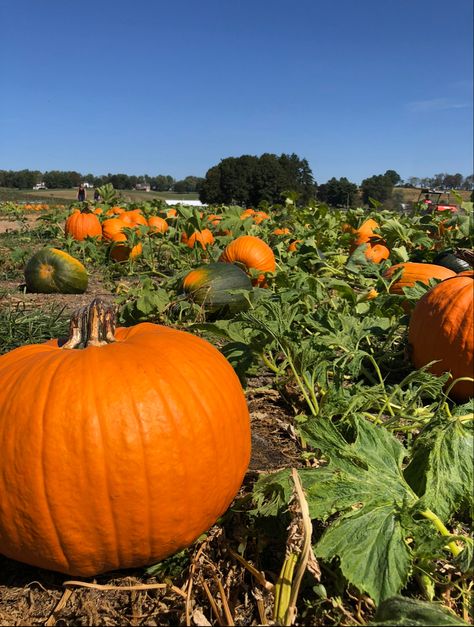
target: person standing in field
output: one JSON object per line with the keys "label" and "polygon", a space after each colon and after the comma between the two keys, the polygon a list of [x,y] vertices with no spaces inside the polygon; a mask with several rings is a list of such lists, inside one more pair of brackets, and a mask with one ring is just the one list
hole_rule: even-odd
{"label": "person standing in field", "polygon": [[86,191],[82,184],[81,186],[80,184],[78,191],[77,197],[78,201],[82,202],[86,200]]}

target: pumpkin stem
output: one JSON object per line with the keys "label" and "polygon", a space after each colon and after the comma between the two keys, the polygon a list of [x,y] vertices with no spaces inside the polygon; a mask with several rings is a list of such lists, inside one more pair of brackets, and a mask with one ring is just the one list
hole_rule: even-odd
{"label": "pumpkin stem", "polygon": [[115,342],[115,331],[116,321],[115,312],[113,306],[106,305],[101,299],[97,298],[92,301],[90,305],[81,308],[74,312],[70,320],[69,335],[68,339],[64,345],[60,348],[67,349],[80,349],[92,346],[102,346],[110,343]]}

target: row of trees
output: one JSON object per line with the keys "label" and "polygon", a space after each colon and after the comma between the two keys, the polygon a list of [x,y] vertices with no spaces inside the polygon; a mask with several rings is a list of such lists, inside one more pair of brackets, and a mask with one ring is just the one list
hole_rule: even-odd
{"label": "row of trees", "polygon": [[76,171],[49,171],[27,170],[20,171],[0,170],[0,187],[24,189],[31,189],[35,184],[43,182],[48,189],[65,189],[78,187],[82,183],[88,183],[93,186],[98,187],[110,183],[118,190],[131,190],[141,183],[150,185],[151,189],[158,191],[172,191],[181,193],[196,192],[200,183],[204,179],[193,176],[188,176],[181,180],[175,180],[172,176],[166,175],[148,176],[150,175],[137,176],[122,174],[110,174],[98,176],[91,174],[82,174]]}
{"label": "row of trees", "polygon": [[98,176],[90,174],[84,175],[76,171],[49,171],[45,172],[28,170],[14,171],[0,170],[0,187],[31,189],[36,183],[43,182],[49,189],[74,188],[84,181],[97,188],[110,182],[116,190],[132,190],[139,184],[148,184],[154,190],[163,192],[172,191],[180,193],[198,192],[201,201],[208,204],[236,204],[248,206],[256,206],[263,201],[273,204],[282,202],[282,197],[291,190],[298,199],[298,204],[306,204],[313,199],[324,202],[332,206],[354,206],[360,203],[368,204],[371,198],[383,203],[392,198],[394,187],[426,187],[444,189],[472,190],[474,185],[474,175],[464,177],[460,174],[437,174],[430,178],[411,177],[404,182],[396,171],[392,170],[364,179],[359,187],[344,177],[338,179],[334,177],[318,186],[306,159],[301,159],[296,155],[263,153],[260,157],[248,155],[226,158],[208,170],[205,177],[188,176],[179,181],[168,175],[144,176],[131,176],[124,174],[110,174]]}

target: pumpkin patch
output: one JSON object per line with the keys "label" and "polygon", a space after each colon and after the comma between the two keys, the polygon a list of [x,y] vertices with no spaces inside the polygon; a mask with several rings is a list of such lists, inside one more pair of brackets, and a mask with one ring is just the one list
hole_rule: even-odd
{"label": "pumpkin patch", "polygon": [[[31,604],[36,623],[93,620],[81,610],[80,600],[120,599],[122,607],[103,624],[161,622],[172,624],[370,624],[389,600],[431,598],[461,616],[468,606],[470,549],[473,471],[473,285],[469,214],[463,210],[450,217],[450,230],[439,230],[440,216],[415,211],[398,213],[385,207],[330,207],[316,200],[305,207],[295,194],[278,204],[187,206],[176,201],[171,209],[151,193],[136,203],[104,187],[102,198],[90,213],[76,203],[42,209],[3,205],[4,216],[27,215],[17,230],[0,234],[0,560],[5,576],[0,585],[0,620],[3,596],[40,582],[28,595],[29,603],[42,594],[49,613],[44,616]],[[72,217],[98,220],[101,236],[65,233],[64,224]],[[294,619],[287,612],[301,575]]]}

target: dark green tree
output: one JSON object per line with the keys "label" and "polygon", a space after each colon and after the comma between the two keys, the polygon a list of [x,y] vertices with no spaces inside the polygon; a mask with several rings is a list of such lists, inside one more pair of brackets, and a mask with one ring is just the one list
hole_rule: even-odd
{"label": "dark green tree", "polygon": [[378,201],[382,203],[391,197],[393,186],[392,179],[384,175],[376,175],[363,180],[361,186],[363,203],[368,204],[370,198]]}
{"label": "dark green tree", "polygon": [[399,174],[394,170],[387,170],[384,175],[386,177],[390,179],[392,183],[393,187],[399,184],[402,180]]}
{"label": "dark green tree", "polygon": [[315,197],[316,185],[308,162],[294,154],[290,155],[283,154],[279,156],[269,153],[265,153],[260,157],[245,155],[237,158],[229,157],[222,160],[218,165],[211,168],[200,186],[200,197],[201,201],[209,204],[216,203],[230,204],[235,203],[246,206],[257,206],[262,201],[273,203],[281,203],[281,193],[285,190],[297,191],[300,204],[304,204]]}
{"label": "dark green tree", "polygon": [[173,191],[180,193],[185,193],[196,192],[199,186],[203,179],[199,177],[192,176],[188,176],[183,179],[175,182],[173,186]]}
{"label": "dark green tree", "polygon": [[318,186],[318,199],[334,207],[349,207],[353,206],[358,189],[357,185],[349,181],[346,177],[341,177],[339,180],[333,177],[325,184]]}

